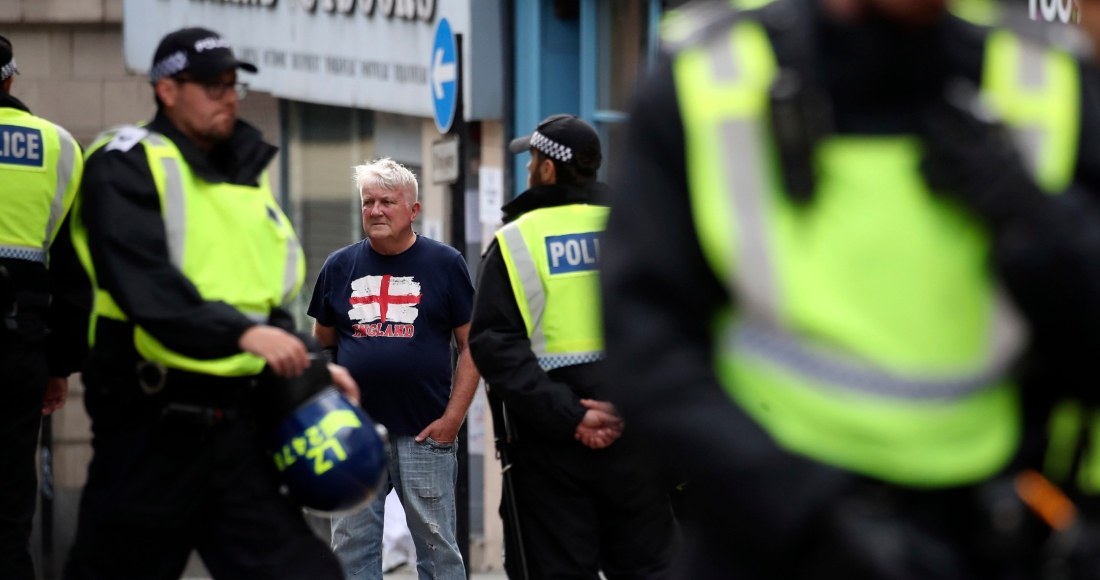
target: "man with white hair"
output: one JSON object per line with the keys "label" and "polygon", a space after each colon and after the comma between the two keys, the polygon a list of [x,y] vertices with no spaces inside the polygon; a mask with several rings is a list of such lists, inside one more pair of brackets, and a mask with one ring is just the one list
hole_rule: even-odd
{"label": "man with white hair", "polygon": [[[455,538],[456,517],[454,491],[457,477],[456,436],[480,380],[467,348],[474,289],[463,257],[457,250],[417,234],[411,227],[420,210],[415,175],[389,158],[354,167],[354,180],[361,197],[363,227],[368,238],[331,254],[320,272],[308,311],[315,320],[314,335],[327,347],[336,348],[336,358],[362,386],[362,408],[389,430],[387,481],[382,484],[376,500],[362,511],[333,519],[332,544],[348,578],[382,579],[382,541],[386,494],[393,487],[401,500],[417,552],[419,578],[464,579],[464,567]],[[459,352],[457,370],[451,366],[451,336]]]}

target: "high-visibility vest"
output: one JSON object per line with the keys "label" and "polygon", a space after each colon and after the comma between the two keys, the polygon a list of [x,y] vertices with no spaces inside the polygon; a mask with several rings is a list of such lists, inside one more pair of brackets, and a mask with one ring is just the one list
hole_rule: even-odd
{"label": "high-visibility vest", "polygon": [[[973,23],[985,26],[993,26],[998,24],[1004,9],[1000,4],[1001,0],[949,0],[948,5],[949,10],[956,15]],[[750,10],[759,8],[774,2],[774,0],[728,0],[731,6],[740,10]],[[679,11],[674,9],[667,12],[675,17]]]}
{"label": "high-visibility vest", "polygon": [[[303,254],[290,222],[273,198],[265,172],[257,187],[208,182],[193,173],[185,159],[170,139],[139,127],[127,126],[98,140],[88,154],[112,143],[141,142],[144,146],[159,198],[171,263],[183,273],[206,301],[223,301],[257,322],[265,322],[272,309],[287,304],[298,292],[304,280],[305,266]],[[260,373],[266,363],[263,359],[248,352],[219,359],[194,359],[168,349],[139,325],[134,325],[134,345],[144,359],[172,368],[219,376],[248,376]],[[108,292],[97,284],[84,223],[76,210],[73,222],[74,247],[96,288],[89,341],[94,346],[95,322],[100,316],[125,322],[128,318]]]}
{"label": "high-visibility vest", "polygon": [[575,204],[533,210],[501,228],[496,236],[508,273],[510,282],[534,352],[544,371],[603,360],[604,356],[599,287],[600,242],[609,211],[605,206]]}
{"label": "high-visibility vest", "polygon": [[65,129],[22,110],[10,107],[0,107],[0,258],[19,259],[47,265],[49,249],[76,197],[83,171],[83,162],[78,144]]}
{"label": "high-visibility vest", "polygon": [[[915,135],[831,135],[816,148],[818,182],[813,201],[807,207],[793,203],[783,189],[768,123],[769,89],[778,67],[766,33],[759,23],[741,17],[728,31],[689,46],[675,55],[674,74],[684,127],[690,202],[703,253],[714,272],[738,299],[717,321],[716,373],[727,393],[787,451],[892,483],[921,487],[941,487],[978,482],[1005,467],[1017,449],[1021,428],[1018,393],[1008,374],[1024,346],[1026,329],[1010,303],[1003,297],[989,268],[990,240],[982,225],[957,204],[930,191],[919,171],[923,145]],[[1007,31],[989,34],[982,89],[1016,135],[1030,170],[1045,189],[1056,193],[1070,184],[1077,156],[1080,82],[1076,64],[1069,56],[1022,42]]]}

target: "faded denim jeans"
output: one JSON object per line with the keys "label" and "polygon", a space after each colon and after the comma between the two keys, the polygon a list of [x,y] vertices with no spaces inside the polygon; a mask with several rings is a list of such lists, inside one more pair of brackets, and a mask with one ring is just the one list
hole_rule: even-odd
{"label": "faded denim jeans", "polygon": [[465,570],[455,537],[456,529],[455,487],[457,482],[457,443],[441,444],[430,439],[418,444],[412,436],[391,436],[386,448],[388,465],[375,500],[358,512],[332,518],[332,548],[339,559],[348,580],[382,580],[382,541],[386,496],[391,488],[395,489],[403,507],[416,550],[418,575],[421,580],[465,580]]}

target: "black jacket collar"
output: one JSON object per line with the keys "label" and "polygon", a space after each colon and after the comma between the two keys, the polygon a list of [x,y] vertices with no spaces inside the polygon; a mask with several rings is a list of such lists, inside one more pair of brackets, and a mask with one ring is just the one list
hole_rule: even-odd
{"label": "black jacket collar", "polygon": [[610,189],[605,183],[593,182],[588,184],[570,185],[563,185],[557,184],[537,186],[526,191],[502,208],[504,214],[503,223],[509,223],[526,213],[538,209],[575,204],[606,205],[609,201]]}
{"label": "black jacket collar", "polygon": [[0,92],[0,108],[13,108],[21,110],[30,114],[29,108],[18,99],[7,93]]}
{"label": "black jacket collar", "polygon": [[158,111],[157,116],[146,126],[150,130],[162,134],[175,144],[194,173],[206,181],[213,183],[229,183],[238,185],[255,186],[260,176],[278,150],[278,148],[263,141],[260,131],[244,121],[238,119],[231,137],[217,146],[208,154],[203,153],[180,131],[171,122],[162,112]]}

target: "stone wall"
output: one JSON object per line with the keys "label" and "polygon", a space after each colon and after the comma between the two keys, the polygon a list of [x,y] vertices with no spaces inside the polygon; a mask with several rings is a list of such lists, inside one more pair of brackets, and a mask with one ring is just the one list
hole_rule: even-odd
{"label": "stone wall", "polygon": [[20,73],[15,79],[11,93],[22,101],[37,115],[48,119],[68,129],[82,145],[89,145],[97,133],[107,127],[149,118],[155,109],[151,90],[143,75],[128,74],[124,64],[122,44],[122,0],[0,0],[0,34],[11,40]]}

